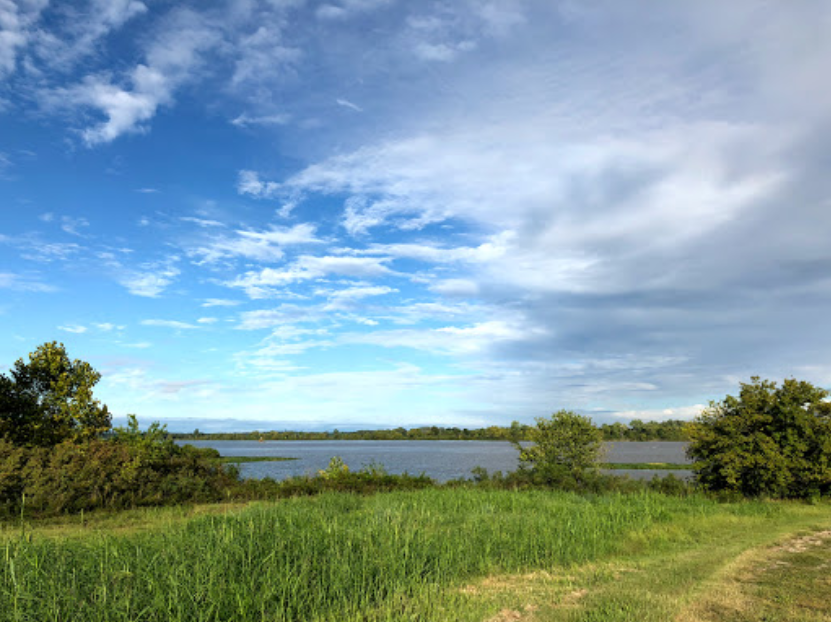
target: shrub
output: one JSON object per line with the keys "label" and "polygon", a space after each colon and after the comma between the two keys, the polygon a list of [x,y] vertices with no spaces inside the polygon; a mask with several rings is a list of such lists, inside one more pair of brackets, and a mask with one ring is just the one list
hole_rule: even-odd
{"label": "shrub", "polygon": [[764,496],[779,498],[808,498],[831,494],[831,405],[826,400],[829,392],[803,381],[788,379],[779,387],[773,382],[754,377],[749,384],[741,383],[739,398],[728,395],[723,401],[711,404],[688,429],[691,440],[688,450],[698,483],[707,490],[753,497]]}
{"label": "shrub", "polygon": [[534,483],[547,483],[570,490],[598,472],[601,447],[601,434],[588,417],[582,416],[566,410],[560,410],[552,415],[551,419],[537,418],[536,425],[528,430],[528,437],[534,444],[526,447],[514,441],[520,452],[520,470],[529,473]]}

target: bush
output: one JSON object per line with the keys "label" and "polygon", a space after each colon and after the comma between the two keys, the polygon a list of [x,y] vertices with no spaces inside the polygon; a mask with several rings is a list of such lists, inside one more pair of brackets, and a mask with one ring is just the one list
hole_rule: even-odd
{"label": "bush", "polygon": [[22,509],[28,516],[49,516],[101,509],[119,509],[142,506],[221,501],[239,484],[234,472],[225,468],[207,451],[171,445],[165,453],[113,441],[95,440],[79,444],[67,441],[50,448],[22,448],[0,440],[0,511],[7,516],[19,515]]}
{"label": "bush", "polygon": [[526,447],[514,442],[520,451],[520,471],[528,472],[534,483],[547,483],[561,488],[569,489],[596,475],[599,467],[601,447],[601,433],[594,426],[589,418],[564,410],[553,413],[551,419],[537,418],[535,427],[529,428],[528,437],[534,444]]}
{"label": "bush", "polygon": [[779,388],[775,383],[754,377],[749,385],[742,382],[739,397],[727,396],[723,401],[711,404],[689,428],[691,442],[688,449],[698,483],[706,490],[752,497],[809,498],[831,494],[831,405],[826,400],[829,392],[803,381],[788,379]]}

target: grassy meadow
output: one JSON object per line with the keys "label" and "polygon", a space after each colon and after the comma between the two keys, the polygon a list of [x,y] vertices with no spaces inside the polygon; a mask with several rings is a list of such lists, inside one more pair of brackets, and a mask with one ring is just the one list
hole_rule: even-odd
{"label": "grassy meadow", "polygon": [[641,620],[705,620],[712,607],[697,612],[693,607],[709,598],[722,607],[732,607],[716,589],[741,569],[737,561],[797,534],[809,534],[831,527],[831,506],[773,502],[717,503],[701,496],[671,497],[651,492],[587,496],[543,490],[509,491],[457,488],[363,496],[339,492],[193,513],[182,508],[144,511],[123,522],[110,518],[72,519],[57,526],[7,524],[0,537],[0,620],[62,621],[144,620],[148,621],[431,620]]}

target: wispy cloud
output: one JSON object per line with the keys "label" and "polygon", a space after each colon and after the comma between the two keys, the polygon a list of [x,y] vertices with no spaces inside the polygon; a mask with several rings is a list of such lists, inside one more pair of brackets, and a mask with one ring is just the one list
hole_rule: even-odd
{"label": "wispy cloud", "polygon": [[37,292],[53,292],[57,291],[57,287],[41,282],[39,279],[13,273],[5,272],[0,272],[0,289],[7,289],[20,291]]}
{"label": "wispy cloud", "polygon": [[213,237],[203,243],[188,249],[188,255],[197,259],[201,263],[211,263],[230,258],[240,257],[260,261],[278,261],[284,256],[284,248],[301,245],[311,245],[323,243],[315,234],[316,227],[308,223],[303,223],[290,227],[272,227],[265,231],[243,230],[236,230],[233,236],[226,235]]}
{"label": "wispy cloud", "polygon": [[350,109],[357,112],[363,112],[363,108],[362,108],[355,104],[345,99],[337,98],[336,100],[336,104],[342,107]]}
{"label": "wispy cloud", "polygon": [[325,256],[321,257],[306,255],[300,257],[285,268],[280,269],[270,268],[248,272],[227,283],[228,286],[243,289],[252,299],[267,296],[271,288],[284,286],[299,281],[305,281],[331,275],[344,276],[356,278],[369,278],[395,275],[395,273],[386,266],[387,258]]}
{"label": "wispy cloud", "polygon": [[239,127],[264,126],[279,126],[284,125],[290,122],[291,116],[287,114],[277,114],[253,116],[244,113],[231,120],[231,124]]}
{"label": "wispy cloud", "polygon": [[194,330],[200,328],[197,325],[181,321],[160,319],[146,319],[139,322],[144,326],[159,327],[170,328],[180,330]]}
{"label": "wispy cloud", "polygon": [[87,332],[88,328],[82,325],[62,325],[57,328],[62,331],[71,333],[76,334],[83,334]]}
{"label": "wispy cloud", "polygon": [[192,223],[204,228],[212,228],[219,227],[221,228],[226,226],[224,223],[214,220],[195,217],[180,217],[179,220],[183,222],[187,222]]}
{"label": "wispy cloud", "polygon": [[238,178],[237,189],[240,194],[247,195],[257,198],[270,198],[278,195],[280,188],[280,184],[273,182],[264,182],[260,180],[258,173],[248,170],[240,170]]}
{"label": "wispy cloud", "polygon": [[5,2],[0,5],[0,23],[4,29],[0,33],[0,78],[4,78],[15,71],[20,51],[24,49],[36,32],[35,25],[41,13],[48,5],[48,0],[36,0],[22,3],[12,2]]}
{"label": "wispy cloud", "polygon": [[121,270],[116,280],[133,295],[150,298],[157,298],[173,283],[180,274],[180,269],[171,266],[155,268],[149,268],[145,271],[141,270]]}
{"label": "wispy cloud", "polygon": [[202,303],[201,307],[231,307],[240,305],[243,302],[233,300],[210,298],[212,299],[207,299]]}

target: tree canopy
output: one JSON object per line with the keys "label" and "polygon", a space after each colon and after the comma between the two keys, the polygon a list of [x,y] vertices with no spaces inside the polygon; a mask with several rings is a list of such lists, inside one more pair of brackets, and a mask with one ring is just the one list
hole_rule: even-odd
{"label": "tree canopy", "polygon": [[63,344],[53,341],[40,346],[28,356],[28,362],[18,359],[10,371],[10,377],[0,374],[0,436],[17,445],[51,446],[67,440],[82,441],[98,437],[111,428],[111,418],[107,407],[94,398],[92,390],[102,376],[88,362],[70,359]]}
{"label": "tree canopy", "polygon": [[728,395],[723,401],[711,404],[689,427],[691,441],[687,453],[693,460],[698,482],[707,490],[732,492],[748,496],[767,496],[781,498],[802,498],[831,494],[831,404],[826,399],[830,392],[804,381],[786,379],[780,387],[774,382],[753,377],[750,383],[742,383],[738,397]]}

